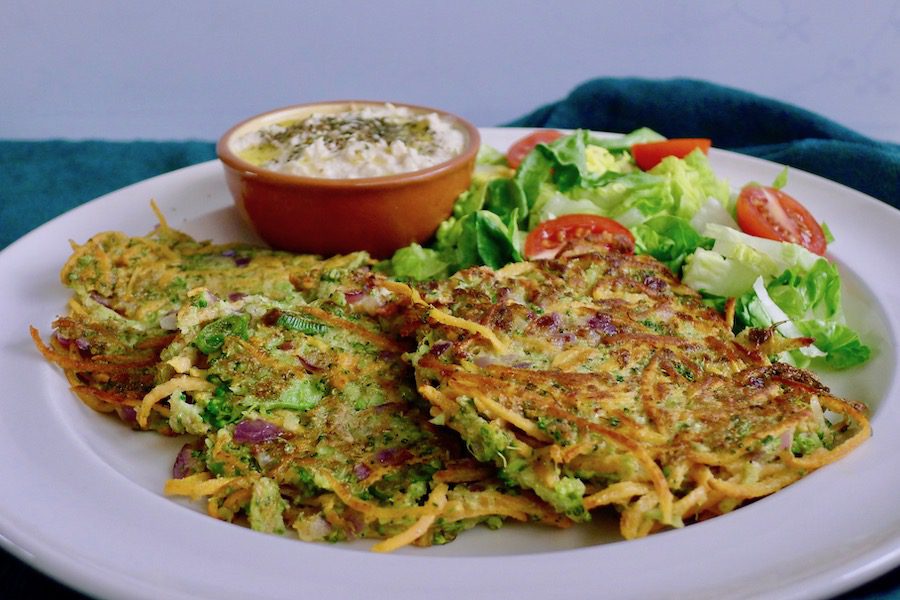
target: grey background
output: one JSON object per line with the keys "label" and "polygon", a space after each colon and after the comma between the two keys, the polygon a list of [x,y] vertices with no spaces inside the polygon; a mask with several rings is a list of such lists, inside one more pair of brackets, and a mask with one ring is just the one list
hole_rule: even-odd
{"label": "grey background", "polygon": [[900,1],[698,1],[560,2],[347,0],[327,2],[249,1],[172,1],[134,2],[5,0],[0,7],[0,138],[214,139],[236,120],[281,105],[327,99],[374,98],[425,104],[457,112],[483,127],[500,124],[565,95],[580,82],[599,76],[686,77],[705,79],[797,104],[878,139],[900,141]]}

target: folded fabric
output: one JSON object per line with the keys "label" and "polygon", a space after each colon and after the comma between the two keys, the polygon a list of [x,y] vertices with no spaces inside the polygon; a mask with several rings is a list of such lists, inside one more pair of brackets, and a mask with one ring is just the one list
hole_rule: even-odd
{"label": "folded fabric", "polygon": [[87,141],[79,142],[51,140],[47,141],[0,141],[0,250],[37,226],[87,201],[130,184],[176,169],[215,158],[214,143],[192,141],[180,142],[121,142]]}
{"label": "folded fabric", "polygon": [[856,189],[900,208],[900,145],[873,140],[812,112],[778,101],[743,91],[703,81],[687,79],[655,80],[632,78],[598,78],[578,86],[564,99],[542,107],[507,124],[511,126],[564,128],[579,128],[624,133],[643,126],[653,129],[667,137],[706,137],[712,139],[714,146],[766,159],[814,173]]}

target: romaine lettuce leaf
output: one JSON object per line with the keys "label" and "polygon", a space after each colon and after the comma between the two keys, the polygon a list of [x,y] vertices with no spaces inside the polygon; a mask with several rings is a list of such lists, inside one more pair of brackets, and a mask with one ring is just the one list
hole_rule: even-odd
{"label": "romaine lettuce leaf", "polygon": [[687,220],[675,216],[661,215],[652,218],[632,228],[632,232],[635,237],[636,252],[650,255],[662,262],[677,276],[681,273],[682,266],[687,257],[695,252],[698,248],[707,249],[712,247],[714,240],[700,235]]}
{"label": "romaine lettuce leaf", "polygon": [[[727,182],[717,179],[710,167],[707,158],[702,152],[697,151],[682,159],[668,157],[648,173],[633,168],[629,170],[617,165],[600,173],[588,169],[588,176],[581,176],[576,185],[565,187],[556,184],[556,170],[563,167],[552,160],[553,154],[541,154],[528,172],[519,171],[516,176],[521,180],[531,211],[528,222],[529,228],[558,215],[580,212],[610,217],[630,227],[657,216],[673,216],[689,220],[709,202],[717,202],[723,211],[729,212],[731,203],[730,192]],[[575,179],[574,173],[579,169],[569,166],[570,179]],[[565,206],[566,199],[574,203],[571,208]],[[554,181],[549,181],[549,172],[553,173]],[[590,201],[596,208],[589,207],[585,201]],[[584,166],[593,166],[586,159]]]}
{"label": "romaine lettuce leaf", "polygon": [[709,222],[703,235],[716,241],[710,250],[699,250],[684,263],[683,282],[694,289],[714,296],[737,297],[749,292],[756,278],[762,275],[767,282],[789,269],[797,269],[807,273],[820,258],[799,245],[751,236],[735,229]]}
{"label": "romaine lettuce leaf", "polygon": [[760,271],[750,264],[728,258],[712,250],[698,248],[693,255],[689,256],[684,263],[682,281],[686,285],[707,295],[724,298],[740,297],[752,288],[753,283],[760,275]]}
{"label": "romaine lettuce leaf", "polygon": [[[690,224],[696,231],[700,232],[705,231],[707,224],[717,224],[737,230],[739,227],[732,213],[732,209],[728,206],[721,204],[720,201],[713,198],[708,198],[700,207],[690,220]],[[729,203],[733,208],[733,202]]]}
{"label": "romaine lettuce leaf", "polygon": [[665,158],[649,172],[664,177],[672,200],[672,205],[666,207],[669,214],[690,220],[710,196],[716,199],[724,206],[728,206],[730,198],[730,189],[727,182],[716,177],[709,164],[707,156],[701,150],[695,150],[682,159],[671,156]]}
{"label": "romaine lettuce leaf", "polygon": [[485,144],[481,144],[476,157],[476,164],[481,165],[493,165],[506,166],[507,162],[506,155],[490,145]]}
{"label": "romaine lettuce leaf", "polygon": [[824,365],[838,370],[866,362],[871,354],[871,349],[862,343],[857,332],[847,326],[842,306],[841,285],[840,276],[836,266],[824,258],[819,258],[809,270],[789,269],[765,285],[765,294],[753,290],[739,298],[736,305],[736,321],[745,327],[766,327],[772,324],[771,312],[764,309],[765,295],[783,311],[782,320],[786,317],[801,335],[815,339],[814,345],[820,354],[799,351],[790,352],[791,362],[802,367],[808,366],[810,359],[820,360],[817,356],[824,356]]}
{"label": "romaine lettuce leaf", "polygon": [[711,249],[700,248],[686,260],[682,279],[685,284],[710,296],[721,298],[736,297],[735,325],[737,330],[749,327],[765,328],[774,324],[782,335],[789,337],[812,337],[816,348],[791,351],[785,358],[798,366],[807,367],[812,359],[832,368],[845,368],[865,362],[872,351],[861,342],[858,334],[846,325],[841,296],[841,279],[836,265],[798,245],[755,237],[721,225],[708,224],[704,234],[715,241]]}

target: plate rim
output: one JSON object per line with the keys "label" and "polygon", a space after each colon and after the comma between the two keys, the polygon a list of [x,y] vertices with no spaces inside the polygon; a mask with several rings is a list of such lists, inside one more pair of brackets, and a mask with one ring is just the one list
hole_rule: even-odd
{"label": "plate rim", "polygon": [[[134,580],[117,580],[123,574],[112,573],[113,578],[98,579],[88,574],[103,566],[93,561],[54,551],[52,543],[40,548],[28,540],[28,532],[17,529],[4,508],[0,507],[0,545],[15,556],[55,579],[87,593],[113,597],[123,594],[142,597],[158,597],[158,592],[164,592],[170,597],[193,597],[193,593],[180,596],[178,591],[167,588],[133,588]],[[815,581],[799,580],[789,588],[764,591],[761,597],[795,598],[810,597],[822,593],[837,593],[848,590],[890,570],[900,564],[900,537],[896,537],[867,552],[862,552],[843,569],[829,572],[827,576],[814,574],[809,577]],[[100,196],[48,221],[12,243],[0,253],[0,270],[14,256],[66,221],[95,211],[104,203],[142,188],[173,182],[181,178],[203,177],[219,163],[216,159],[152,177]],[[811,173],[792,168],[791,172],[826,186],[838,186],[842,195],[850,194],[871,207],[884,207],[900,224],[900,212],[885,203],[850,188]],[[897,375],[895,370],[885,398],[893,401],[888,412],[879,409],[872,423],[887,419],[883,414],[894,416],[900,397],[897,393]],[[732,152],[714,149],[715,153],[755,166],[763,165],[766,169],[781,168],[776,163]],[[371,559],[394,565],[398,560],[417,562],[430,559],[426,556],[396,555]],[[510,136],[519,131],[529,131],[535,128],[481,128],[482,132],[500,132]],[[534,561],[516,556],[489,557],[527,564]],[[595,552],[597,548],[564,551],[568,554]],[[244,535],[231,532],[224,535],[229,539],[239,539]],[[666,532],[652,536],[656,538],[684,532]],[[170,513],[177,504],[167,499],[170,506],[164,511]],[[626,543],[638,547],[644,540],[638,540]],[[462,557],[453,557],[456,561],[473,562]],[[142,585],[149,585],[145,578],[137,578]],[[296,540],[276,540],[296,545]],[[0,356],[7,352],[6,347],[0,347]],[[743,507],[736,516],[751,507]],[[276,542],[267,538],[266,545]],[[0,467],[0,473],[5,472],[5,467]],[[143,595],[146,590],[154,595]],[[690,529],[705,525],[692,525]]]}

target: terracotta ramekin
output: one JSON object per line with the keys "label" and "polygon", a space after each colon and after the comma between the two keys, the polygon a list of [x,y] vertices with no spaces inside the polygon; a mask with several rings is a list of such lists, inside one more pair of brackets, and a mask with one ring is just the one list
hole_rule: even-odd
{"label": "terracotta ramekin", "polygon": [[369,104],[383,106],[386,102],[364,101],[334,101],[285,107],[257,115],[239,123],[227,131],[217,142],[217,154],[224,167],[227,184],[242,217],[259,236],[274,248],[300,253],[331,255],[363,250],[378,258],[387,258],[397,249],[414,242],[423,243],[431,238],[439,224],[450,215],[456,198],[469,187],[480,140],[478,130],[466,120],[441,110],[420,106],[390,102],[395,106],[404,106],[416,112],[436,113],[449,120],[465,135],[463,152],[450,160],[422,170],[380,177],[349,179],[324,179],[285,174],[257,166],[239,157],[233,148],[234,140],[257,128],[302,117],[315,112],[336,112]]}

